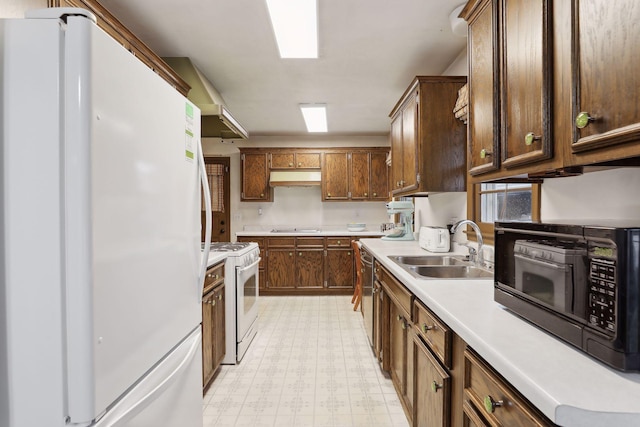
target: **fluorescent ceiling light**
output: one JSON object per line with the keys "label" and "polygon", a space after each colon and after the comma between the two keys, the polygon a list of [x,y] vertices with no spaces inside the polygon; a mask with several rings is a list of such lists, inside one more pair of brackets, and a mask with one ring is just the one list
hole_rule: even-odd
{"label": "fluorescent ceiling light", "polygon": [[302,112],[307,128],[308,132],[327,132],[326,105],[324,104],[300,104],[300,108]]}
{"label": "fluorescent ceiling light", "polygon": [[267,5],[279,50],[281,58],[318,58],[317,13],[317,0],[266,0]]}

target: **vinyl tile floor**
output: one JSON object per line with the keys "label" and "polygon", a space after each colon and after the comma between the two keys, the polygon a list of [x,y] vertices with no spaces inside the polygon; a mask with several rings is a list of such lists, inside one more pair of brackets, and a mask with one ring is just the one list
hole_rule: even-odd
{"label": "vinyl tile floor", "polygon": [[391,380],[382,373],[374,357],[366,336],[361,313],[353,311],[349,296],[272,296],[259,298],[259,331],[240,365],[222,365],[203,401],[203,427],[254,426],[287,427],[327,426],[344,427],[374,426],[407,427],[408,423]]}

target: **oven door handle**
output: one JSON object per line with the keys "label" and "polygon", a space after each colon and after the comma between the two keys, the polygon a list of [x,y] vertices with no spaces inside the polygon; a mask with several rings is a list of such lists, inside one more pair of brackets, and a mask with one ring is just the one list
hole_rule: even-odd
{"label": "oven door handle", "polygon": [[538,265],[544,267],[552,268],[558,270],[565,270],[567,269],[567,265],[563,264],[558,264],[532,258],[524,256],[520,254],[514,254],[514,257],[523,261],[530,262]]}
{"label": "oven door handle", "polygon": [[237,267],[237,274],[241,275],[246,271],[251,269],[258,265],[261,260],[261,257],[257,257],[259,258],[254,262],[247,266],[243,267]]}

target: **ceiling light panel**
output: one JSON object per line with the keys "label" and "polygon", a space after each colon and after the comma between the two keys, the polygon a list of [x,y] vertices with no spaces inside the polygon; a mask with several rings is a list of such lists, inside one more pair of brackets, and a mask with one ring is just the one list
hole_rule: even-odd
{"label": "ceiling light panel", "polygon": [[327,132],[326,104],[300,104],[300,108],[302,112],[306,125],[308,132],[313,133]]}
{"label": "ceiling light panel", "polygon": [[316,0],[266,0],[267,5],[279,50],[281,58],[318,58],[317,2]]}

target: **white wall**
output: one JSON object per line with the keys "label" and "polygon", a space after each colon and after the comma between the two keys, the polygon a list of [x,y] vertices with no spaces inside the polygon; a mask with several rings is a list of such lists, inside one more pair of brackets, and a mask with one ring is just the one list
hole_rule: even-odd
{"label": "white wall", "polygon": [[[389,146],[388,136],[358,136],[340,137],[314,136],[312,137],[255,137],[248,140],[229,143],[216,138],[203,138],[203,150],[206,155],[216,155],[230,158],[231,214],[231,230],[232,240],[235,240],[235,233],[243,230],[244,226],[261,226],[267,229],[275,225],[312,226],[343,226],[350,222],[365,222],[370,230],[378,230],[381,223],[389,221],[384,202],[322,202],[320,187],[275,187],[274,192],[274,202],[269,203],[255,202],[240,202],[241,187],[239,147],[366,147]],[[262,209],[262,216],[257,212]]]}
{"label": "white wall", "polygon": [[544,222],[559,219],[640,219],[640,200],[637,196],[637,192],[640,187],[640,168],[621,168],[587,173],[575,177],[547,179],[542,186],[541,197],[541,218]]}
{"label": "white wall", "polygon": [[46,8],[47,6],[47,0],[0,0],[0,18],[23,18],[26,11],[31,9]]}

